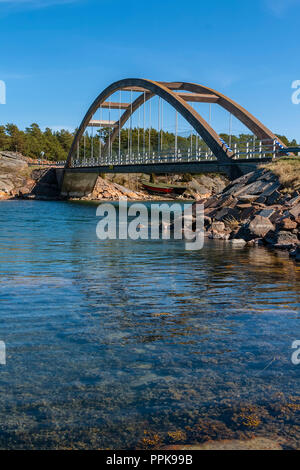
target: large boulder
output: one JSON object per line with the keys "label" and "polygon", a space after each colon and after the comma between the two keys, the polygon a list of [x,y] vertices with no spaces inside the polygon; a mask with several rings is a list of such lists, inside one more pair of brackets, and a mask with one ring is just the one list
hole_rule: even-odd
{"label": "large boulder", "polygon": [[297,228],[297,222],[293,220],[289,217],[286,217],[282,219],[278,225],[280,229],[285,231],[286,230],[293,230]]}
{"label": "large boulder", "polygon": [[228,241],[230,237],[230,233],[215,231],[217,230],[213,230],[208,233],[208,238],[213,239],[224,240]]}
{"label": "large boulder", "polygon": [[300,215],[300,203],[296,205],[291,209],[289,211],[290,213],[295,219],[299,217]]}
{"label": "large boulder", "polygon": [[1,151],[0,154],[0,199],[6,199],[14,195],[17,190],[26,184],[26,180],[27,176],[26,172],[28,168],[28,164],[25,158],[21,154],[14,152],[7,152]]}
{"label": "large boulder", "polygon": [[213,221],[210,228],[215,231],[220,232],[224,232],[225,230],[225,224],[222,222],[215,221],[214,223]]}
{"label": "large boulder", "polygon": [[299,244],[299,240],[298,239],[297,234],[287,231],[279,230],[281,231],[276,231],[268,233],[269,234],[265,237],[265,241],[269,244],[272,245],[277,248],[280,248],[289,249],[298,245]]}
{"label": "large boulder", "polygon": [[246,241],[244,239],[240,238],[235,238],[230,240],[230,243],[235,246],[242,246],[246,245]]}
{"label": "large boulder", "polygon": [[201,195],[201,194],[214,193],[219,193],[223,191],[228,181],[223,177],[219,175],[214,175],[213,177],[208,175],[203,174],[193,178],[189,183],[189,187]]}
{"label": "large boulder", "polygon": [[241,238],[248,241],[258,238],[262,238],[266,236],[268,232],[276,230],[274,226],[268,218],[258,215],[252,220],[241,227],[236,236],[236,238]]}
{"label": "large boulder", "polygon": [[259,215],[257,215],[249,224],[249,229],[251,234],[253,234],[255,238],[258,237],[258,238],[263,237],[270,231],[275,229],[274,228],[273,224],[270,222],[269,218]]}
{"label": "large boulder", "polygon": [[0,154],[0,172],[2,173],[3,171],[8,172],[18,172],[27,167],[28,167],[28,163],[23,155],[19,153],[15,152],[1,151]]}

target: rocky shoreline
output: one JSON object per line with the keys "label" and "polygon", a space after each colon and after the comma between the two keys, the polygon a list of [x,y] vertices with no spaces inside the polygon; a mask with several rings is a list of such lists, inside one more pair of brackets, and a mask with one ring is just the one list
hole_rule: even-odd
{"label": "rocky shoreline", "polygon": [[[60,195],[55,169],[53,168],[38,166],[37,162],[18,153],[0,151],[0,200],[15,199],[59,200],[63,199]],[[113,201],[126,196],[130,200],[161,200],[161,195],[150,194],[143,188],[142,181],[149,179],[149,175],[139,174],[135,175],[129,174],[107,174],[104,178],[99,175],[94,189],[92,193],[83,197],[71,197],[70,200],[102,201]],[[220,175],[198,175],[194,177],[190,175],[169,175],[168,177],[162,176],[157,176],[155,181],[159,182],[182,183],[188,187],[183,196],[173,195],[163,195],[164,199],[200,200],[206,198],[223,190],[228,183],[227,178]]]}
{"label": "rocky shoreline", "polygon": [[[229,184],[221,193],[201,202],[204,203],[204,215],[205,235],[210,239],[224,240],[234,245],[257,246],[261,245],[268,246],[275,249],[286,250],[295,260],[300,261],[300,192],[296,190],[290,193],[285,192],[279,179],[272,171],[263,168],[243,176]],[[196,207],[197,201],[194,205],[194,216]]]}

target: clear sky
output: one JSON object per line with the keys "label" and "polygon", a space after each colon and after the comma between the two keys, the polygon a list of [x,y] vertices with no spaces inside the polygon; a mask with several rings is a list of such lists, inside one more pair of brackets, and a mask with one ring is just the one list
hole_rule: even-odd
{"label": "clear sky", "polygon": [[[204,1],[152,0],[148,2],[131,0],[0,0],[0,34],[1,44],[0,79],[7,83],[7,105],[0,105],[0,125],[11,121],[23,128],[36,121],[41,127],[63,128],[74,128],[78,126],[87,108],[99,92],[112,82],[124,77],[139,77],[168,81],[188,81],[197,82],[215,88],[239,102],[275,132],[300,140],[300,105],[292,104],[292,81],[300,80],[299,47],[300,0],[216,0]],[[218,131],[226,131],[227,123],[219,121],[216,127]]]}

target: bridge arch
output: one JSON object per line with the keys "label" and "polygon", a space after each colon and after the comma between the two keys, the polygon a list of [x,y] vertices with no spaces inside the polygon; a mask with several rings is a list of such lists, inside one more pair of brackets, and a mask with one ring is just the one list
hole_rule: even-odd
{"label": "bridge arch", "polygon": [[[116,138],[119,128],[123,127],[130,117],[137,109],[154,96],[159,96],[171,105],[174,109],[178,111],[202,138],[213,153],[220,162],[230,162],[233,156],[233,152],[223,142],[218,134],[187,101],[212,102],[216,103],[231,113],[256,135],[259,139],[266,140],[276,140],[282,147],[286,146],[278,139],[276,135],[245,109],[237,103],[224,95],[210,88],[198,84],[185,82],[159,82],[151,80],[135,78],[127,78],[113,83],[101,92],[92,104],[83,119],[74,138],[66,163],[67,168],[71,166],[72,159],[76,152],[77,146],[97,109],[113,94],[117,91],[122,90],[128,91],[132,88],[142,93],[121,116],[119,124],[114,130],[111,136],[111,143]],[[181,93],[186,90],[189,93]]]}

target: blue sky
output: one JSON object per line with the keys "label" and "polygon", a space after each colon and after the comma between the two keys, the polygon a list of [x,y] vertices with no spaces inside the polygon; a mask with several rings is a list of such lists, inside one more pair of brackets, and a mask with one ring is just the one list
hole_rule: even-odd
{"label": "blue sky", "polygon": [[[141,77],[167,81],[181,80],[201,83],[216,89],[236,100],[250,111],[272,130],[300,140],[300,105],[291,104],[292,82],[300,79],[299,46],[300,0],[252,0],[178,1],[88,0],[0,0],[0,32],[1,46],[0,79],[7,83],[7,105],[0,105],[0,124],[13,121],[23,128],[36,121],[41,127],[72,128],[78,126],[88,106],[100,91],[112,82],[125,77]],[[214,128],[220,132],[227,129],[227,116],[216,113]],[[234,131],[242,130],[236,122],[233,127]]]}

